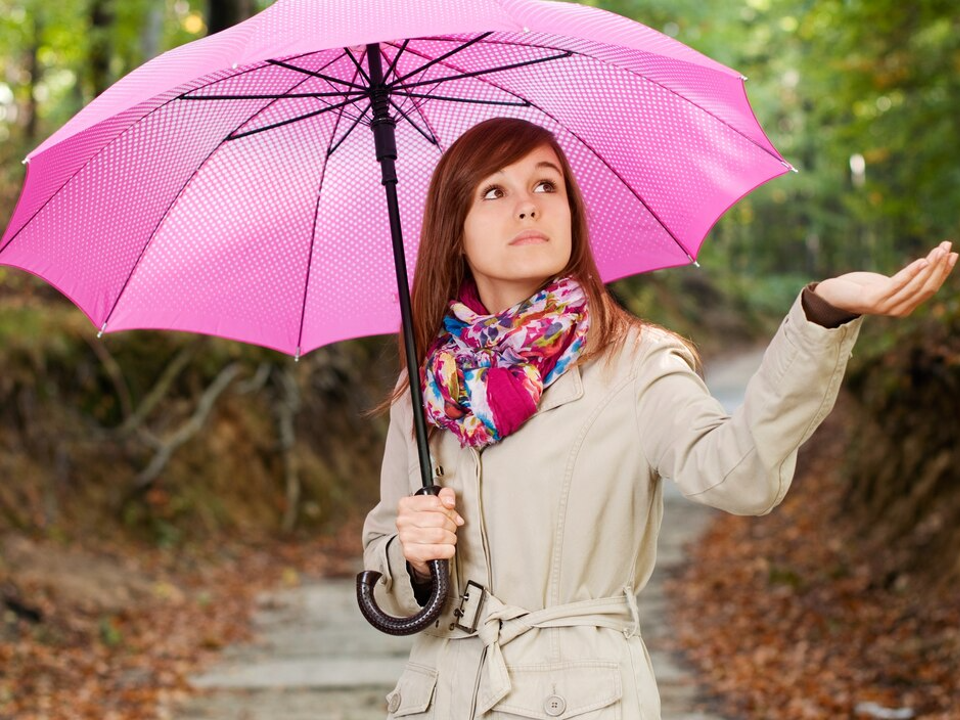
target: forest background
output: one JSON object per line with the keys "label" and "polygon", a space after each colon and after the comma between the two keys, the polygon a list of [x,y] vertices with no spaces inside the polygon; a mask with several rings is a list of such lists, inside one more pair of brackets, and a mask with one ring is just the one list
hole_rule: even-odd
{"label": "forest background", "polygon": [[[98,338],[83,313],[48,285],[21,271],[0,267],[0,539],[0,581],[8,607],[19,607],[24,591],[10,543],[21,539],[64,547],[101,542],[178,557],[234,539],[306,539],[335,536],[356,523],[375,501],[385,420],[360,416],[382,398],[396,376],[395,338],[388,336],[337,343],[294,361],[273,351],[184,333],[134,331]],[[952,0],[903,3],[892,0],[599,0],[589,3],[639,20],[744,73],[751,102],[771,141],[800,170],[769,182],[733,207],[711,230],[695,267],[677,268],[615,282],[611,287],[631,310],[696,340],[707,359],[740,345],[767,341],[804,283],[857,269],[891,274],[944,239],[957,241],[960,200],[960,17]],[[883,548],[882,561],[871,569],[879,586],[935,593],[960,583],[960,460],[955,433],[960,384],[960,293],[954,276],[934,299],[906,319],[868,319],[843,384],[849,397],[843,420],[856,430],[836,462],[844,480],[833,521],[842,524],[862,555]],[[240,21],[270,4],[263,0],[82,0],[65,3],[0,0],[0,222],[8,223],[23,181],[23,157],[105,88],[152,56]]]}

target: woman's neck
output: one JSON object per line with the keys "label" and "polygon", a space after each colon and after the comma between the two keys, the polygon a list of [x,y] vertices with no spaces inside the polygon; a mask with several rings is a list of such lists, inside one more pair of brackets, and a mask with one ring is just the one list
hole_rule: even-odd
{"label": "woman's neck", "polygon": [[545,279],[535,280],[501,281],[491,282],[485,278],[481,278],[476,282],[480,301],[490,314],[498,314],[527,299],[537,292],[539,288],[543,286]]}

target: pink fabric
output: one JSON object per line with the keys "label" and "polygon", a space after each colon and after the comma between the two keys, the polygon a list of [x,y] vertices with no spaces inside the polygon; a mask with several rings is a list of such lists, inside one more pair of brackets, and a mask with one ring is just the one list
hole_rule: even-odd
{"label": "pink fabric", "polygon": [[[536,409],[526,413],[529,406],[528,395],[517,392],[513,393],[519,399],[512,403],[508,404],[501,400],[492,401],[492,408],[499,421],[501,417],[508,423],[520,422]],[[475,280],[471,277],[466,277],[463,282],[458,297],[465,305],[478,314],[490,314],[488,310],[481,300]],[[545,377],[552,371],[558,359],[575,339],[575,335],[570,334],[565,337],[560,347],[562,351],[557,355],[546,359],[542,365],[542,372]],[[505,381],[502,377],[492,377],[492,384],[499,389]],[[525,413],[522,418],[517,418],[521,413]],[[495,391],[500,398],[499,392]],[[509,409],[503,405],[508,405]]]}
{"label": "pink fabric", "polygon": [[517,381],[508,370],[501,368],[490,368],[487,379],[489,402],[497,425],[503,436],[511,434],[536,411],[536,403]]}
{"label": "pink fabric", "polygon": [[[482,447],[499,442],[518,428],[535,413],[543,390],[551,384],[577,360],[584,348],[590,325],[587,296],[575,278],[567,276],[552,279],[529,297],[496,314],[487,313],[471,280],[466,281],[457,298],[450,301],[442,325],[428,351],[420,372],[426,421],[455,433],[462,446]],[[462,301],[465,296],[473,307]]]}
{"label": "pink fabric", "polygon": [[[527,392],[519,386],[509,371],[499,368],[491,368],[488,374],[487,383],[489,388],[490,404],[497,426],[501,428],[504,436],[512,433],[536,411],[536,404]],[[459,297],[460,301],[479,314],[490,314],[479,295],[479,290],[474,280],[469,277],[464,280]],[[543,364],[544,377],[555,366],[558,356],[547,359]],[[571,333],[565,339],[562,345],[564,351],[575,336]]]}
{"label": "pink fabric", "polygon": [[[712,225],[740,197],[789,168],[764,134],[749,105],[740,74],[641,24],[592,6],[532,0],[280,0],[245,23],[165,53],[119,80],[31,153],[21,197],[0,241],[0,263],[39,275],[78,305],[96,327],[112,332],[136,328],[161,328],[211,334],[301,354],[336,340],[398,331],[399,311],[387,209],[365,101],[316,114],[342,99],[328,93],[365,84],[354,60],[367,67],[365,43],[378,41],[386,71],[410,37],[388,81],[407,75],[407,91],[429,96],[396,95],[398,198],[407,267],[414,268],[425,194],[438,157],[462,132],[494,114],[522,117],[552,130],[571,161],[588,205],[591,242],[603,281],[691,262]],[[493,33],[422,71],[417,68],[488,31]],[[545,58],[532,66],[475,74],[492,67]],[[525,105],[446,102],[443,96]],[[438,77],[459,77],[438,85]]]}

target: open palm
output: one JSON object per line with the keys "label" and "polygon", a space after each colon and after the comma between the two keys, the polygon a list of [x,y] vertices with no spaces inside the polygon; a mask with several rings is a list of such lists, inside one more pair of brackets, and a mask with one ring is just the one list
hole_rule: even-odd
{"label": "open palm", "polygon": [[951,242],[945,241],[935,248],[924,258],[917,259],[892,276],[869,272],[852,272],[822,281],[817,286],[815,292],[832,305],[852,313],[882,315],[901,317],[909,315],[918,306],[936,293],[954,267],[958,254],[951,251]]}

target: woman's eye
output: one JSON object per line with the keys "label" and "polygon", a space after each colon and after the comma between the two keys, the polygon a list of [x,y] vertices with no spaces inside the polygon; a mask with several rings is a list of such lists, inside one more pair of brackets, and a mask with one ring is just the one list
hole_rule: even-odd
{"label": "woman's eye", "polygon": [[[545,185],[549,186],[551,192],[556,190],[556,186],[554,182],[550,180],[542,179],[537,184],[537,188],[541,185]],[[483,191],[482,196],[485,199],[490,199],[487,197],[489,193],[495,190],[501,191],[501,187],[497,185],[493,185],[488,187]]]}

